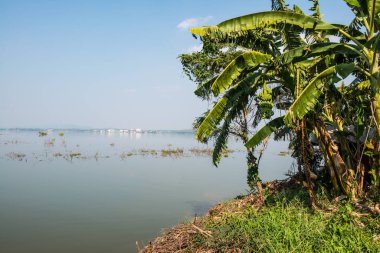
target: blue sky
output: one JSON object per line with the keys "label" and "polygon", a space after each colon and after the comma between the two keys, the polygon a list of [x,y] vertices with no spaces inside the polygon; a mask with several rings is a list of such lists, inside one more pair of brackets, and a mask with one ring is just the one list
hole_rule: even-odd
{"label": "blue sky", "polygon": [[[100,127],[159,129],[190,129],[194,118],[207,109],[208,104],[200,101],[192,94],[195,87],[184,75],[177,56],[199,46],[199,42],[194,39],[188,31],[188,25],[212,25],[236,16],[270,9],[270,1],[259,0],[155,0],[60,0],[0,0],[0,127]],[[320,0],[321,8],[327,21],[337,23],[348,23],[353,16],[342,0]],[[305,0],[287,1],[291,4],[296,3],[306,11],[310,6],[310,2]]]}

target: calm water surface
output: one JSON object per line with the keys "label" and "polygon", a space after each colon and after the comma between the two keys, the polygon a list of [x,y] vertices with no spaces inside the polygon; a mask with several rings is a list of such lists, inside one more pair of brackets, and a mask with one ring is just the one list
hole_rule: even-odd
{"label": "calm water surface", "polygon": [[[247,192],[245,159],[242,145],[232,141],[230,147],[236,151],[224,159],[218,168],[212,167],[210,156],[195,156],[189,150],[196,147],[203,149],[208,146],[195,142],[192,132],[170,132],[130,134],[66,130],[64,136],[59,136],[59,131],[50,131],[47,136],[39,137],[37,131],[0,130],[0,252],[12,253],[17,252],[100,252],[136,252],[136,240],[145,245],[158,235],[162,228],[168,228],[175,224],[192,218],[196,214],[206,213],[207,209],[216,203]],[[285,173],[290,169],[292,159],[288,156],[279,156],[280,151],[286,151],[286,144],[270,143],[261,163],[261,174],[264,181],[283,178]],[[161,157],[160,149],[183,149],[184,153],[179,157]],[[157,155],[142,155],[141,149],[156,149]],[[81,154],[71,159],[70,154]]]}

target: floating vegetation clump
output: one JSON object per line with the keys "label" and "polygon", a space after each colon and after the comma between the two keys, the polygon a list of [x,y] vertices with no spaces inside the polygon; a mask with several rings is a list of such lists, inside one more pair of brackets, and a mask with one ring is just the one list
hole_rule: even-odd
{"label": "floating vegetation clump", "polygon": [[178,149],[165,149],[161,150],[161,156],[164,157],[169,157],[167,156],[177,158],[184,155],[184,150],[180,148],[176,148]]}
{"label": "floating vegetation clump", "polygon": [[11,152],[5,155],[12,160],[14,160],[23,161],[24,159],[25,157],[26,159],[26,154],[17,152]]}
{"label": "floating vegetation clump", "polygon": [[211,148],[202,148],[194,147],[189,150],[191,153],[192,154],[196,156],[212,156],[213,152],[213,149]]}
{"label": "floating vegetation clump", "polygon": [[[144,157],[148,156],[152,157],[171,158],[176,158],[198,156],[209,157],[213,155],[213,149],[208,147],[194,147],[186,149],[173,146],[172,144],[168,144],[162,149],[144,148],[121,151],[121,153],[105,154],[100,155],[98,151],[92,155],[84,155],[79,148],[81,144],[74,144],[75,151],[66,150],[68,146],[63,132],[59,132],[58,135],[62,137],[50,138],[44,138],[42,143],[45,149],[39,153],[34,153],[30,156],[32,160],[45,161],[50,161],[54,159],[64,159],[71,162],[74,160],[93,160],[106,159],[114,157],[120,157],[121,160],[125,160],[133,156],[137,156]],[[26,154],[14,152],[2,156],[6,156],[14,161],[23,161]],[[2,143],[3,145],[12,144],[27,143],[19,140],[10,140]],[[240,150],[229,149],[223,152],[224,157],[229,154]],[[117,143],[113,142],[106,144],[116,148]],[[49,133],[41,131],[39,136],[45,136]]]}
{"label": "floating vegetation clump", "polygon": [[53,147],[55,143],[55,138],[51,138],[53,139],[46,140],[44,144],[46,148],[47,147]]}
{"label": "floating vegetation clump", "polygon": [[141,155],[151,155],[156,156],[158,154],[157,150],[151,149],[140,149],[139,152]]}
{"label": "floating vegetation clump", "polygon": [[79,158],[83,155],[81,153],[77,152],[75,153],[69,153],[63,156],[65,159],[72,161],[74,157],[75,158]]}
{"label": "floating vegetation clump", "polygon": [[48,133],[44,131],[41,131],[38,133],[39,137],[43,137],[48,135]]}
{"label": "floating vegetation clump", "polygon": [[120,154],[120,158],[123,160],[136,154],[133,153],[131,152],[124,152]]}
{"label": "floating vegetation clump", "polygon": [[[214,149],[210,148],[201,148],[196,147],[189,149],[189,150],[193,156],[212,156],[214,151]],[[225,149],[222,154],[225,157],[229,157],[227,156],[231,153],[237,152],[235,150],[231,149]]]}

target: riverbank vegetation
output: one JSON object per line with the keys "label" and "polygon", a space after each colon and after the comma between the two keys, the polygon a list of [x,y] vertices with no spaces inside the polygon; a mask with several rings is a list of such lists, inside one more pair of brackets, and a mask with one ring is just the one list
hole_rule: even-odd
{"label": "riverbank vegetation", "polygon": [[226,203],[222,203],[209,210],[208,214],[202,218],[197,218],[175,227],[164,234],[139,252],[149,253],[174,252],[210,253],[223,252],[380,252],[380,225],[378,221],[379,215],[372,211],[377,207],[371,202],[353,204],[345,198],[337,198],[331,199],[321,190],[315,194],[316,200],[324,207],[324,211],[314,209],[310,209],[310,201],[307,190],[302,189],[302,185],[294,181],[272,182],[263,184],[263,200],[256,194],[240,197]]}

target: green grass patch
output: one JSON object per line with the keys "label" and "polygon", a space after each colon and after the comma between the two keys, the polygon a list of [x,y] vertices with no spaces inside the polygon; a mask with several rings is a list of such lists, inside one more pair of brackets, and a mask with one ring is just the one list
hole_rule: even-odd
{"label": "green grass patch", "polygon": [[[351,204],[341,203],[337,207],[339,211],[329,212],[314,210],[310,209],[307,198],[307,193],[303,192],[294,193],[289,191],[283,191],[265,199],[266,203],[262,208],[256,209],[247,207],[240,211],[220,213],[217,217],[205,217],[204,229],[212,232],[212,237],[207,237],[197,234],[192,241],[200,247],[210,249],[214,252],[234,252],[238,249],[244,252],[366,252],[380,252],[380,233],[379,216],[373,215],[358,218],[351,215],[353,208]],[[325,197],[319,196],[321,202],[328,204]]]}

